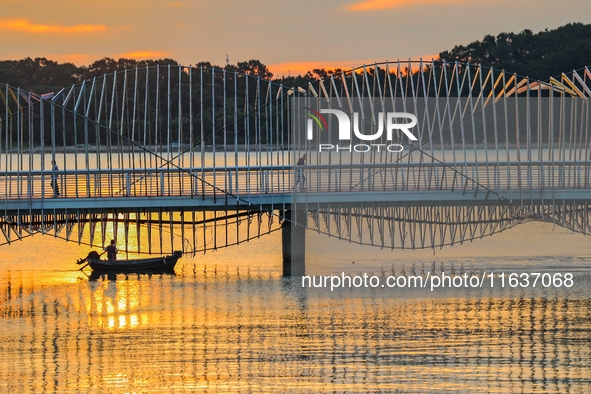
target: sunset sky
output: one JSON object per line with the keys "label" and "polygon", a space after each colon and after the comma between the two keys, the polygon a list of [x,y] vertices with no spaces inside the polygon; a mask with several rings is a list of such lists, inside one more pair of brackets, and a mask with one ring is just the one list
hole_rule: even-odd
{"label": "sunset sky", "polygon": [[186,65],[207,61],[223,66],[227,54],[231,63],[257,58],[269,66],[275,75],[299,74],[317,67],[331,68],[338,67],[346,68],[379,61],[424,57],[429,60],[441,51],[480,39],[485,35],[511,31],[552,29],[570,22],[591,23],[591,0],[459,0],[297,0],[208,1],[198,0],[103,0],[99,1],[77,0],[0,0],[0,38],[0,60],[42,56],[62,62],[68,61],[82,66],[104,57],[153,58],[170,57]]}

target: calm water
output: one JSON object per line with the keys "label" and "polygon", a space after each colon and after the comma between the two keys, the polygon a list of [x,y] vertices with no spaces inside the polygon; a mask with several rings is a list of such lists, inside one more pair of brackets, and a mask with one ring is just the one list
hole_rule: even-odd
{"label": "calm water", "polygon": [[574,272],[576,285],[570,289],[531,291],[450,291],[442,292],[357,289],[329,297],[319,296],[309,289],[302,289],[300,281],[281,278],[279,232],[246,244],[194,257],[183,256],[174,275],[132,275],[92,280],[73,263],[88,253],[88,248],[46,237],[35,237],[0,249],[0,392],[202,392],[438,392],[442,391],[591,393],[591,239],[537,223],[523,225],[498,236],[438,251],[394,252],[353,245],[308,233],[308,274],[382,272],[420,270],[424,264],[477,270],[563,272]]}

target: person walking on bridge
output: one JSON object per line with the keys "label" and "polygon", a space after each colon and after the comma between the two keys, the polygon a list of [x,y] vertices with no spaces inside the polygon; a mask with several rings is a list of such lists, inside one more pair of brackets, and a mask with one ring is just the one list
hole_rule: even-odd
{"label": "person walking on bridge", "polygon": [[304,154],[304,155],[300,157],[296,164],[296,169],[295,167],[296,175],[296,179],[294,187],[295,191],[299,185],[300,192],[301,191],[306,189],[305,181],[306,181],[304,170],[304,168],[306,164],[306,154]]}
{"label": "person walking on bridge", "polygon": [[52,162],[51,188],[52,186],[54,197],[58,197],[60,195],[58,181],[58,176],[59,168],[54,159]]}

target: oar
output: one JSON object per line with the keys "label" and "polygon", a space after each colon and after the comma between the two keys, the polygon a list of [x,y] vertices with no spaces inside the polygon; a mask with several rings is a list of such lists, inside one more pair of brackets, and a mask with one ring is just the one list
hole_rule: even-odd
{"label": "oar", "polygon": [[[81,264],[85,263],[88,259],[88,255],[87,257],[83,259],[79,259],[76,264],[80,265]],[[98,256],[100,257],[107,252],[105,251]],[[83,268],[87,265],[89,264],[86,264]]]}
{"label": "oar", "polygon": [[76,263],[77,264],[79,265],[82,264],[87,261],[88,257],[88,254],[87,257],[86,257],[83,259],[78,259]]}
{"label": "oar", "polygon": [[[79,270],[82,270],[89,265],[88,261],[86,264],[82,266]],[[87,257],[86,259],[82,260],[76,264],[80,264],[82,263],[89,258]],[[105,251],[98,256],[100,257],[105,253],[107,252]]]}

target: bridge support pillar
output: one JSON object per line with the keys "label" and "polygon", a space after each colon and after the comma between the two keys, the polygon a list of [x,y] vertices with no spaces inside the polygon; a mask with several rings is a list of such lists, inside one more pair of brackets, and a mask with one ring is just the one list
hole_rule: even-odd
{"label": "bridge support pillar", "polygon": [[301,276],[305,275],[305,231],[307,224],[307,215],[306,211],[296,210],[298,211],[287,210],[285,213],[285,220],[282,226],[282,241],[283,263],[283,276]]}

